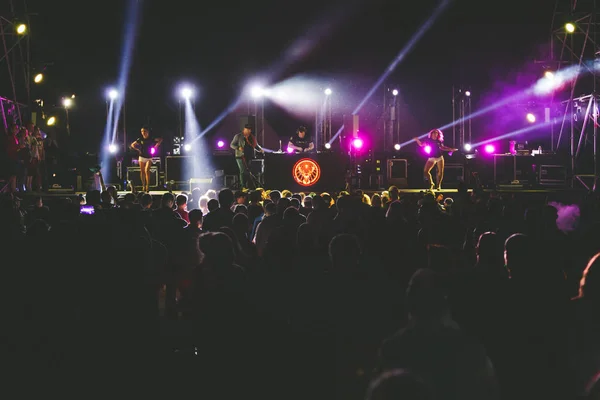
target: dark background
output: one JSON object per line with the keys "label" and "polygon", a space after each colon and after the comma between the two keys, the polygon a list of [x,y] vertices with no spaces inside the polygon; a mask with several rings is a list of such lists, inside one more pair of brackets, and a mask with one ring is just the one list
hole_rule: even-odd
{"label": "dark background", "polygon": [[[126,101],[128,132],[137,132],[141,125],[149,122],[157,132],[176,131],[177,122],[176,85],[183,81],[194,83],[200,92],[195,106],[201,126],[206,126],[239,95],[247,81],[275,64],[298,36],[315,31],[320,35],[306,45],[305,55],[281,72],[277,81],[301,73],[322,77],[331,82],[335,92],[334,121],[340,121],[343,114],[349,114],[439,2],[430,0],[412,1],[317,1],[287,2],[263,0],[248,2],[210,2],[139,0],[142,11],[129,79]],[[389,85],[400,89],[402,98],[421,131],[452,122],[452,85],[471,87],[475,109],[482,96],[496,88],[498,81],[512,79],[516,71],[546,52],[550,36],[554,0],[496,1],[455,0],[388,79]],[[45,83],[34,87],[33,98],[44,98],[47,110],[60,103],[61,96],[76,93],[76,105],[70,113],[73,145],[81,150],[98,151],[106,118],[105,89],[117,82],[121,56],[127,1],[107,0],[100,2],[27,0],[26,5],[30,15],[31,65],[35,71],[47,63]],[[276,131],[285,136],[301,123],[276,106],[266,104],[265,116]],[[366,120],[380,112],[381,95],[379,90],[364,110]],[[0,68],[0,94],[10,98],[5,71]],[[25,1],[13,0],[17,15],[24,11]],[[10,18],[10,9],[4,9],[6,17]],[[54,110],[59,117],[62,110]]]}

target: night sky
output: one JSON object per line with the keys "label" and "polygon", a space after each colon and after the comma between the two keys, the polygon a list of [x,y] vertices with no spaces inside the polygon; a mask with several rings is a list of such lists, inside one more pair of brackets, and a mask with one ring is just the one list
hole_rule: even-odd
{"label": "night sky", "polygon": [[[193,82],[198,88],[197,111],[201,125],[206,126],[238,95],[247,81],[276,63],[294,40],[329,17],[338,16],[308,50],[302,59],[282,71],[277,81],[301,73],[329,78],[338,97],[333,112],[337,117],[350,112],[439,2],[430,0],[411,1],[391,0],[304,1],[294,2],[260,0],[245,2],[221,1],[209,2],[140,0],[142,11],[127,91],[127,128],[131,133],[149,121],[156,131],[176,130],[177,102],[174,88],[182,81]],[[549,41],[554,1],[548,0],[455,0],[387,81],[400,89],[408,108],[423,130],[451,122],[451,89],[454,84],[471,87],[475,102],[492,89],[497,79],[510,81],[518,69],[537,59]],[[101,2],[27,0],[31,20],[32,68],[37,69],[47,62],[46,81],[33,97],[43,97],[47,106],[59,103],[62,95],[77,94],[76,106],[71,113],[71,128],[79,148],[97,152],[105,121],[105,90],[118,80],[127,0],[105,0]],[[281,135],[286,135],[301,122],[276,107],[267,105],[265,116]],[[369,105],[375,110],[380,99],[378,94]],[[17,8],[22,8],[23,0],[13,0]],[[4,75],[0,87],[6,90]]]}

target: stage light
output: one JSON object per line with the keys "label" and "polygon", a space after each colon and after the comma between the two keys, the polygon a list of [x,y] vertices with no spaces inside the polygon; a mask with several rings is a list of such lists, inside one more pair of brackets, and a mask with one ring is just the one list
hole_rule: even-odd
{"label": "stage light", "polygon": [[527,121],[531,123],[535,123],[536,119],[535,115],[531,113],[527,113],[526,117]]}
{"label": "stage light", "polygon": [[430,145],[426,145],[424,148],[424,150],[426,154],[430,154],[432,150],[432,147]]}
{"label": "stage light", "polygon": [[291,147],[287,147],[287,153],[290,154],[294,153],[294,149]]}
{"label": "stage light", "polygon": [[495,146],[491,144],[487,144],[484,149],[486,153],[491,154],[495,153]]}
{"label": "stage light", "polygon": [[111,100],[115,100],[119,97],[119,93],[116,89],[112,88],[114,89],[109,89],[109,91],[107,93],[108,98]]}
{"label": "stage light", "polygon": [[469,91],[465,91],[465,95],[466,97],[470,97],[471,96],[471,92]]}
{"label": "stage light", "polygon": [[156,151],[156,148],[155,147],[151,147],[150,152],[151,155],[155,155]]}
{"label": "stage light", "polygon": [[194,94],[194,90],[190,87],[189,86],[185,86],[180,89],[180,95],[182,99],[187,100],[191,99],[192,98]]}
{"label": "stage light", "polygon": [[569,33],[573,33],[575,30],[575,25],[572,23],[567,23],[565,26],[565,30]]}
{"label": "stage light", "polygon": [[324,95],[330,96],[332,94],[332,90],[330,88],[326,88],[324,92],[326,94]]}
{"label": "stage light", "polygon": [[41,83],[43,81],[44,77],[45,76],[41,73],[39,73],[35,75],[34,80],[35,83]]}
{"label": "stage light", "polygon": [[64,107],[66,108],[70,108],[73,104],[73,102],[72,98],[63,98],[62,102]]}
{"label": "stage light", "polygon": [[191,151],[192,147],[191,144],[185,144],[184,146],[184,150],[187,151]]}
{"label": "stage light", "polygon": [[468,152],[472,150],[472,145],[467,143],[467,144],[464,145],[464,150]]}
{"label": "stage light", "polygon": [[363,140],[359,138],[357,138],[352,141],[352,143],[353,147],[358,150],[362,148],[364,144]]}
{"label": "stage light", "polygon": [[225,142],[223,140],[219,140],[218,142],[217,140],[217,147],[219,148],[223,148],[225,146]]}
{"label": "stage light", "polygon": [[254,86],[251,90],[251,96],[256,99],[263,97],[265,93],[265,90],[262,88],[258,86]]}
{"label": "stage light", "polygon": [[399,144],[395,144],[394,147],[395,150],[398,151],[401,149],[401,145]]}
{"label": "stage light", "polygon": [[329,149],[327,150],[331,149],[331,144],[330,143],[326,143],[325,145],[325,149]]}
{"label": "stage light", "polygon": [[553,80],[554,78],[554,74],[553,72],[548,70],[549,71],[545,71],[544,76],[549,80]]}
{"label": "stage light", "polygon": [[399,93],[397,89],[394,89],[392,92],[393,96],[397,96]]}
{"label": "stage light", "polygon": [[109,152],[113,154],[117,152],[118,148],[119,147],[115,144],[110,144],[108,147]]}
{"label": "stage light", "polygon": [[27,31],[27,26],[24,24],[19,24],[18,26],[17,24],[16,30],[17,34],[22,35],[24,35]]}
{"label": "stage light", "polygon": [[48,118],[46,123],[47,123],[48,126],[54,126],[56,122],[56,118],[53,116]]}

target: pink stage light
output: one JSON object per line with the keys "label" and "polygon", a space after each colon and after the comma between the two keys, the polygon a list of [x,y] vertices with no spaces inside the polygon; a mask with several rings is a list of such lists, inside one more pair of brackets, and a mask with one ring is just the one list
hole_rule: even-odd
{"label": "pink stage light", "polygon": [[225,142],[223,140],[219,140],[217,143],[217,147],[219,148],[223,148],[225,146]]}
{"label": "pink stage light", "polygon": [[294,149],[291,147],[287,147],[287,153],[290,154],[294,153]]}
{"label": "pink stage light", "polygon": [[426,145],[424,148],[424,150],[426,154],[430,154],[432,150],[431,146],[430,145]]}
{"label": "pink stage light", "polygon": [[495,146],[490,144],[487,144],[484,149],[486,153],[491,154],[495,153]]}
{"label": "pink stage light", "polygon": [[363,147],[364,143],[362,139],[358,138],[357,138],[353,140],[352,144],[355,149],[361,149]]}
{"label": "pink stage light", "polygon": [[156,148],[154,147],[153,146],[150,150],[151,155],[154,155],[156,152]]}

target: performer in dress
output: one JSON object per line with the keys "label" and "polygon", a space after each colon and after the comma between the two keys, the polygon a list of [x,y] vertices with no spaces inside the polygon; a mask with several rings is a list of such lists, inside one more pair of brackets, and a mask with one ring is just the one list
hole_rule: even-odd
{"label": "performer in dress", "polygon": [[[442,131],[437,129],[430,131],[427,138],[422,141],[418,138],[414,138],[414,139],[420,147],[429,146],[431,150],[430,152],[424,168],[424,177],[430,181],[430,190],[441,190],[441,184],[443,179],[445,162],[443,156],[443,152],[449,152],[458,151],[458,149],[448,147],[443,144],[443,135]],[[437,168],[437,189],[431,175],[431,171],[435,165]]]}
{"label": "performer in dress", "polygon": [[235,152],[235,157],[239,172],[239,176],[241,188],[247,188],[247,177],[249,173],[248,161],[254,157],[254,150],[263,153],[264,151],[257,142],[256,138],[252,133],[252,127],[250,124],[246,124],[241,132],[235,135],[230,144],[230,146]]}
{"label": "performer in dress", "polygon": [[142,186],[144,192],[149,192],[150,174],[151,159],[157,154],[158,148],[162,142],[162,138],[151,136],[151,129],[145,126],[141,128],[141,136],[131,144],[131,148],[138,151],[139,155],[138,162],[139,160]]}
{"label": "performer in dress", "polygon": [[303,125],[297,129],[295,134],[290,139],[287,147],[292,149],[296,152],[309,152],[314,150],[314,144],[311,137],[307,135],[306,129]]}

